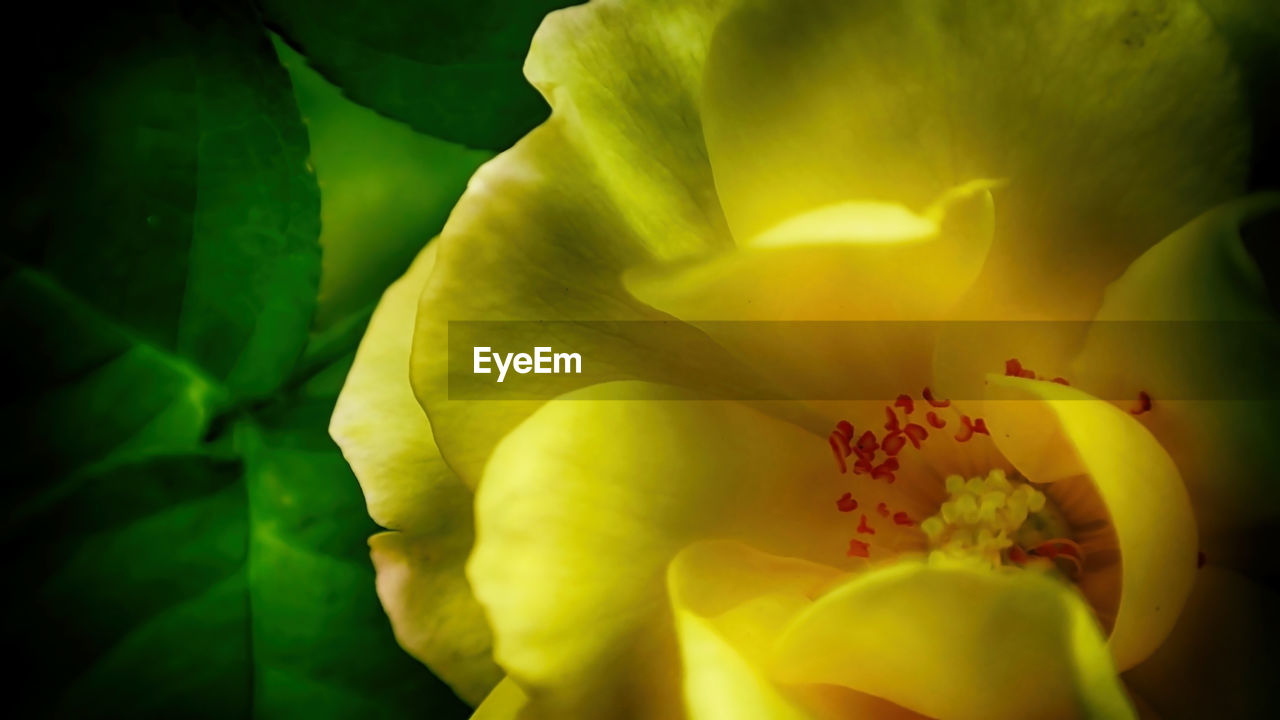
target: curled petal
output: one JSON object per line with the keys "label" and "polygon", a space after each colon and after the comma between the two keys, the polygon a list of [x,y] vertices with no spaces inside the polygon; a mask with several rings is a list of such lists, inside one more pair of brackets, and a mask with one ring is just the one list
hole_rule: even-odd
{"label": "curled petal", "polygon": [[372,317],[331,418],[330,431],[360,482],[372,517],[383,526],[401,531],[375,535],[370,541],[374,564],[378,571],[378,592],[400,644],[471,702],[477,702],[502,676],[491,657],[489,628],[464,576],[463,565],[472,545],[471,493],[445,464],[433,440],[431,429],[409,386],[409,353],[418,296],[434,264],[435,244],[422,251],[405,276],[388,289]]}
{"label": "curled petal", "polygon": [[1120,595],[1109,642],[1118,667],[1126,670],[1150,655],[1168,635],[1186,599],[1195,576],[1198,547],[1196,526],[1189,499],[1175,464],[1151,433],[1132,415],[1079,389],[1052,382],[988,375],[988,397],[984,410],[994,443],[1009,461],[1033,483],[1073,482],[1086,477],[1114,531],[1120,553]]}
{"label": "curled petal", "polygon": [[984,290],[976,300],[1091,305],[1104,283],[1137,254],[1201,210],[1240,191],[1246,176],[1250,127],[1239,81],[1225,42],[1197,3],[1186,0],[999,1],[976,4],[954,0],[902,3],[823,1],[796,3],[763,0],[744,3],[722,22],[708,57],[703,102],[707,146],[729,226],[739,243],[784,220],[819,207],[851,200],[894,202],[920,212],[942,190],[974,178],[1006,178]]}
{"label": "curled petal", "polygon": [[690,393],[640,382],[593,386],[546,404],[498,444],[476,494],[477,542],[467,571],[495,630],[495,654],[500,665],[552,711],[571,717],[586,712],[609,714],[609,704],[635,709],[679,702],[672,668],[678,667],[663,596],[663,572],[678,550],[697,538],[744,537],[768,551],[844,564],[845,533],[830,502],[829,488],[812,480],[833,473],[822,438],[736,403],[698,400]]}
{"label": "curled petal", "polygon": [[767,671],[773,644],[789,622],[847,574],[821,564],[766,554],[738,542],[717,540],[694,543],[681,551],[668,568],[667,585],[678,634],[684,668],[683,686],[686,708],[692,720],[718,720],[723,717],[773,719],[874,717],[886,720],[917,720],[922,717],[886,700],[840,687],[803,682],[796,684],[779,684]]}
{"label": "curled petal", "polygon": [[[641,301],[697,326],[743,361],[795,397],[807,399],[863,399],[877,397],[876,390],[894,394],[926,375],[935,329],[927,322],[911,325],[876,321],[927,321],[945,318],[978,274],[990,244],[993,212],[991,182],[972,182],[944,193],[927,213],[916,214],[897,204],[853,202],[823,208],[789,219],[734,251],[719,253],[700,260],[634,268],[624,276],[627,288]],[[831,328],[820,321],[858,322],[862,324]]]}
{"label": "curled petal", "polygon": [[857,576],[827,593],[791,620],[777,643],[772,668],[776,677],[789,682],[831,683],[875,695],[931,717],[990,719],[1038,717],[1133,717],[1101,634],[1086,604],[1068,585],[1032,572],[995,573],[987,569],[933,567],[917,562],[904,561]]}
{"label": "curled petal", "polygon": [[[731,246],[706,157],[697,102],[705,53],[721,10],[721,2],[665,0],[641,3],[604,0],[557,11],[547,17],[534,37],[524,72],[553,107],[550,119],[476,173],[443,231],[438,269],[424,295],[414,354],[413,386],[431,416],[442,453],[468,485],[474,486],[495,443],[542,404],[538,401],[512,401],[497,394],[480,402],[450,399],[447,347],[448,321],[670,321],[670,317],[638,303],[625,292],[617,278],[630,267]],[[596,327],[561,327],[556,342],[617,369],[613,376],[674,383],[690,375],[693,386],[710,381],[676,365],[699,349],[638,343]],[[545,343],[546,334],[533,322],[509,338],[513,347],[531,348]]]}
{"label": "curled petal", "polygon": [[1209,211],[1151,248],[1108,288],[1094,328],[1075,361],[1072,373],[1096,395],[1114,400],[1126,409],[1147,409],[1137,417],[1158,437],[1176,461],[1193,500],[1207,551],[1217,562],[1247,571],[1275,566],[1273,558],[1261,551],[1269,539],[1268,521],[1280,511],[1280,492],[1273,481],[1280,454],[1275,438],[1277,430],[1275,360],[1280,353],[1280,327],[1265,283],[1245,238],[1263,250],[1277,242],[1276,224],[1280,219],[1280,194],[1271,193],[1242,198]]}

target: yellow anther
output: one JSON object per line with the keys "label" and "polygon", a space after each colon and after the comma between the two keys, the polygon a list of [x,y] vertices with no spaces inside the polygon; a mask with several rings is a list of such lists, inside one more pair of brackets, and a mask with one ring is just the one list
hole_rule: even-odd
{"label": "yellow anther", "polygon": [[953,530],[950,538],[943,547],[952,550],[963,550],[974,545],[976,541],[974,533],[971,528],[961,527]]}
{"label": "yellow anther", "polygon": [[1028,514],[1028,509],[1025,503],[1019,503],[1006,509],[1005,519],[1007,524],[1015,529],[1019,527],[1026,521]]}
{"label": "yellow anther", "polygon": [[1033,513],[1042,511],[1046,504],[1046,498],[1044,494],[1039,492],[1035,492],[1028,498],[1028,510]]}
{"label": "yellow anther", "polygon": [[920,526],[934,552],[957,558],[966,557],[970,560],[995,566],[1002,563],[1002,552],[1014,544],[1014,537],[1031,513],[1045,509],[1046,499],[1043,494],[1020,479],[1010,479],[1003,470],[995,469],[985,476],[965,479],[958,475],[947,476],[945,483],[949,496],[941,505],[937,514],[923,520]]}
{"label": "yellow anther", "polygon": [[924,520],[921,524],[921,529],[926,535],[932,543],[938,539],[946,528],[946,524],[940,517],[934,516]]}

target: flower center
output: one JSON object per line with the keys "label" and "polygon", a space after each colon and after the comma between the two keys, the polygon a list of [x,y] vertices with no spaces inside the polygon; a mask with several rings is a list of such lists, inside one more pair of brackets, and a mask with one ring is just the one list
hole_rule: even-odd
{"label": "flower center", "polygon": [[[842,419],[827,438],[840,473],[865,476],[860,493],[846,492],[836,500],[837,511],[853,514],[863,499],[864,514],[855,515],[859,521],[846,555],[871,559],[876,530],[867,517],[892,520],[892,524],[923,535],[923,541],[914,544],[927,549],[931,559],[980,563],[991,567],[1014,566],[1059,571],[1071,579],[1078,579],[1085,564],[1084,550],[1071,538],[1072,526],[1055,503],[1018,473],[995,468],[984,476],[965,478],[955,473],[945,478],[946,499],[939,504],[937,512],[921,521],[884,501],[876,502],[871,516],[871,494],[893,500],[884,486],[896,483],[902,453],[919,451],[932,435],[957,444],[968,444],[978,435],[991,435],[984,420],[959,413],[949,400],[936,397],[927,386],[917,398],[902,393],[893,404],[884,406],[885,422],[859,434],[852,423]],[[1008,375],[1068,384],[1063,377],[1040,377],[1011,358],[1003,368]],[[875,545],[878,554],[897,554],[883,543]]]}
{"label": "flower center", "polygon": [[1085,558],[1079,545],[1066,537],[1071,533],[1065,515],[1041,491],[1037,490],[1015,472],[1011,478],[1003,469],[992,469],[985,477],[964,478],[955,474],[945,479],[948,498],[940,507],[938,513],[921,522],[920,529],[927,536],[932,557],[977,561],[994,568],[1008,564],[1049,569],[1055,566],[1070,578],[1078,577]]}

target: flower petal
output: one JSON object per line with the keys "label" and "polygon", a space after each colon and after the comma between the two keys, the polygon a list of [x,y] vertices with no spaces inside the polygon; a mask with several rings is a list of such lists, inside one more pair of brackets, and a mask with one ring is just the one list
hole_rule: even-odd
{"label": "flower petal", "polygon": [[670,257],[700,251],[725,240],[725,227],[703,141],[698,101],[705,57],[713,30],[728,0],[661,0],[638,3],[625,0],[600,0],[549,14],[533,39],[524,72],[566,124],[566,134],[577,152],[591,161],[596,177],[579,179],[581,189],[591,180],[601,182],[625,224],[646,239],[647,247],[659,256]]}
{"label": "flower petal", "polygon": [[818,599],[813,606],[796,617],[778,642],[773,668],[776,676],[793,681],[834,683],[876,695],[931,717],[994,719],[1036,717],[1133,717],[1102,637],[1086,603],[1065,584],[1033,572],[998,573],[984,569],[932,567],[918,562],[903,561],[856,577]]}
{"label": "flower petal", "polygon": [[406,274],[388,289],[371,319],[331,418],[330,431],[362,485],[371,516],[382,526],[406,531],[371,537],[372,556],[378,572],[378,591],[401,646],[426,664],[469,702],[477,702],[501,676],[490,655],[490,631],[464,577],[463,566],[473,541],[471,493],[446,466],[434,444],[428,423],[409,386],[409,354],[418,296],[433,267],[436,247],[433,243],[421,252]]}
{"label": "flower petal", "polygon": [[[696,261],[633,269],[624,276],[627,287],[638,299],[695,325],[795,398],[810,400],[892,398],[927,378],[935,331],[932,325],[876,324],[880,321],[927,321],[945,318],[979,273],[991,240],[993,204],[988,182],[973,182],[947,191],[925,214],[914,214],[897,204],[848,202],[791,218],[737,249]],[[859,322],[867,324],[825,325],[821,321]]]}
{"label": "flower petal", "polygon": [[816,597],[848,575],[823,565],[764,554],[738,542],[716,540],[694,543],[680,552],[667,571],[667,584],[678,633],[684,670],[684,700],[691,720],[734,718],[917,718],[922,717],[877,697],[830,685],[803,684],[780,686],[767,676],[768,656],[779,634],[796,615],[811,606]]}
{"label": "flower petal", "polygon": [[1121,408],[1133,408],[1142,392],[1151,400],[1150,410],[1138,416],[1175,459],[1187,485],[1205,542],[1203,549],[1215,563],[1253,572],[1276,562],[1263,549],[1270,538],[1256,535],[1280,513],[1280,487],[1273,483],[1275,468],[1280,466],[1275,399],[1275,359],[1280,353],[1280,331],[1264,281],[1242,238],[1242,233],[1280,219],[1280,194],[1271,193],[1238,200],[1207,212],[1148,251],[1108,288],[1094,328],[1076,360],[1072,375],[1099,397],[1121,399]]}
{"label": "flower petal", "polygon": [[1254,148],[1250,188],[1274,187],[1280,184],[1280,140],[1268,129],[1280,125],[1280,105],[1274,101],[1280,90],[1280,76],[1273,70],[1280,65],[1280,6],[1269,0],[1199,0],[1229,43],[1233,57],[1239,65],[1247,87],[1254,132],[1253,136]]}
{"label": "flower petal", "polygon": [[818,559],[848,568],[854,561],[844,556],[849,529],[839,524],[832,489],[814,481],[833,473],[824,439],[730,401],[695,401],[692,394],[641,383],[619,383],[588,388],[546,404],[498,444],[477,492],[477,543],[467,573],[494,626],[497,662],[536,698],[566,716],[581,712],[610,713],[586,703],[614,703],[634,710],[649,703],[676,702],[678,661],[671,640],[662,578],[670,559],[687,543],[703,537],[744,537],[768,552]]}
{"label": "flower petal", "polygon": [[[443,454],[468,484],[474,485],[495,442],[538,407],[540,402],[465,402],[448,400],[446,337],[448,321],[482,320],[581,321],[671,320],[629,297],[617,278],[627,267],[731,246],[707,162],[697,106],[703,60],[721,2],[668,0],[640,3],[603,0],[549,14],[534,39],[525,72],[553,106],[552,117],[511,149],[480,169],[444,228],[439,268],[426,295],[414,362],[414,386],[432,418]],[[597,328],[562,329],[556,341],[586,356],[617,358],[619,376],[670,382],[690,371],[668,369],[699,348],[641,346]],[[534,325],[511,342],[531,347],[545,344],[545,335]]]}
{"label": "flower petal", "polygon": [[514,720],[519,717],[520,711],[527,705],[527,698],[522,689],[510,677],[502,679],[476,709],[470,720]]}
{"label": "flower petal", "polygon": [[1249,139],[1248,119],[1228,50],[1204,12],[1191,0],[966,3],[955,0],[907,3],[825,1],[802,4],[765,0],[747,3],[724,19],[708,56],[703,103],[706,136],[716,182],[731,230],[740,242],[787,218],[821,206],[854,199],[896,202],[917,210],[946,188],[976,177],[1006,178],[982,299],[1005,307],[1004,299],[1062,304],[1091,297],[1132,258],[1200,210],[1233,195],[1244,185]]}
{"label": "flower petal", "polygon": [[368,325],[330,421],[330,433],[360,481],[372,518],[381,526],[393,529],[416,528],[435,521],[430,494],[440,483],[456,482],[435,447],[426,415],[416,401],[409,383],[409,361],[418,298],[435,264],[437,244],[432,243],[421,251],[405,274],[386,290]]}
{"label": "flower petal", "polygon": [[[464,565],[471,548],[469,507],[461,502],[434,507],[439,513],[457,516],[467,531],[448,534],[414,534],[406,532],[383,532],[370,538],[371,556],[377,572],[376,586],[379,598],[390,619],[397,641],[409,653],[424,663],[469,704],[477,704],[503,676],[492,658],[492,637],[488,625],[465,577]],[[469,504],[471,494],[457,482],[459,500]]]}
{"label": "flower petal", "polygon": [[1176,466],[1157,440],[1131,415],[1076,388],[1050,382],[1000,376],[988,376],[988,398],[983,408],[994,442],[1007,459],[1033,483],[1052,483],[1087,476],[1108,514],[1120,548],[1121,594],[1109,642],[1118,667],[1126,670],[1150,655],[1169,633],[1185,601],[1195,576],[1198,547],[1194,515]]}
{"label": "flower petal", "polygon": [[766,554],[737,541],[709,540],[692,544],[681,551],[668,569],[667,584],[672,604],[677,613],[689,613],[712,621],[717,632],[724,635],[749,660],[760,663],[768,659],[774,642],[794,616],[811,606],[815,599],[848,577],[848,573],[828,565],[797,559]]}
{"label": "flower petal", "polygon": [[804,720],[820,717],[799,705],[795,700],[787,697],[756,668],[751,665],[700,616],[686,611],[677,611],[676,623],[681,649],[681,660],[684,666],[684,701],[689,720],[712,720],[729,717],[747,720]]}
{"label": "flower petal", "polygon": [[1172,633],[1152,657],[1124,674],[1127,684],[1145,698],[1163,718],[1246,717],[1275,717],[1280,707],[1280,695],[1271,675],[1280,658],[1280,653],[1266,629],[1275,627],[1274,613],[1280,598],[1274,589],[1259,585],[1232,571],[1210,565],[1201,569],[1188,602]]}

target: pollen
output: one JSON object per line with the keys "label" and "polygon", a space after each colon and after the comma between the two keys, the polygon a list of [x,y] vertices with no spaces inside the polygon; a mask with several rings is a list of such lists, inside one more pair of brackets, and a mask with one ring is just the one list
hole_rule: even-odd
{"label": "pollen", "polygon": [[959,475],[951,475],[944,480],[948,499],[941,504],[938,513],[920,522],[919,527],[927,539],[932,555],[976,561],[996,568],[1005,564],[1025,565],[1041,560],[1064,556],[1078,568],[1084,561],[1078,545],[1064,538],[1069,533],[1065,521],[1042,493],[1016,474],[1012,478],[1003,469],[993,469],[984,477],[965,478]]}

